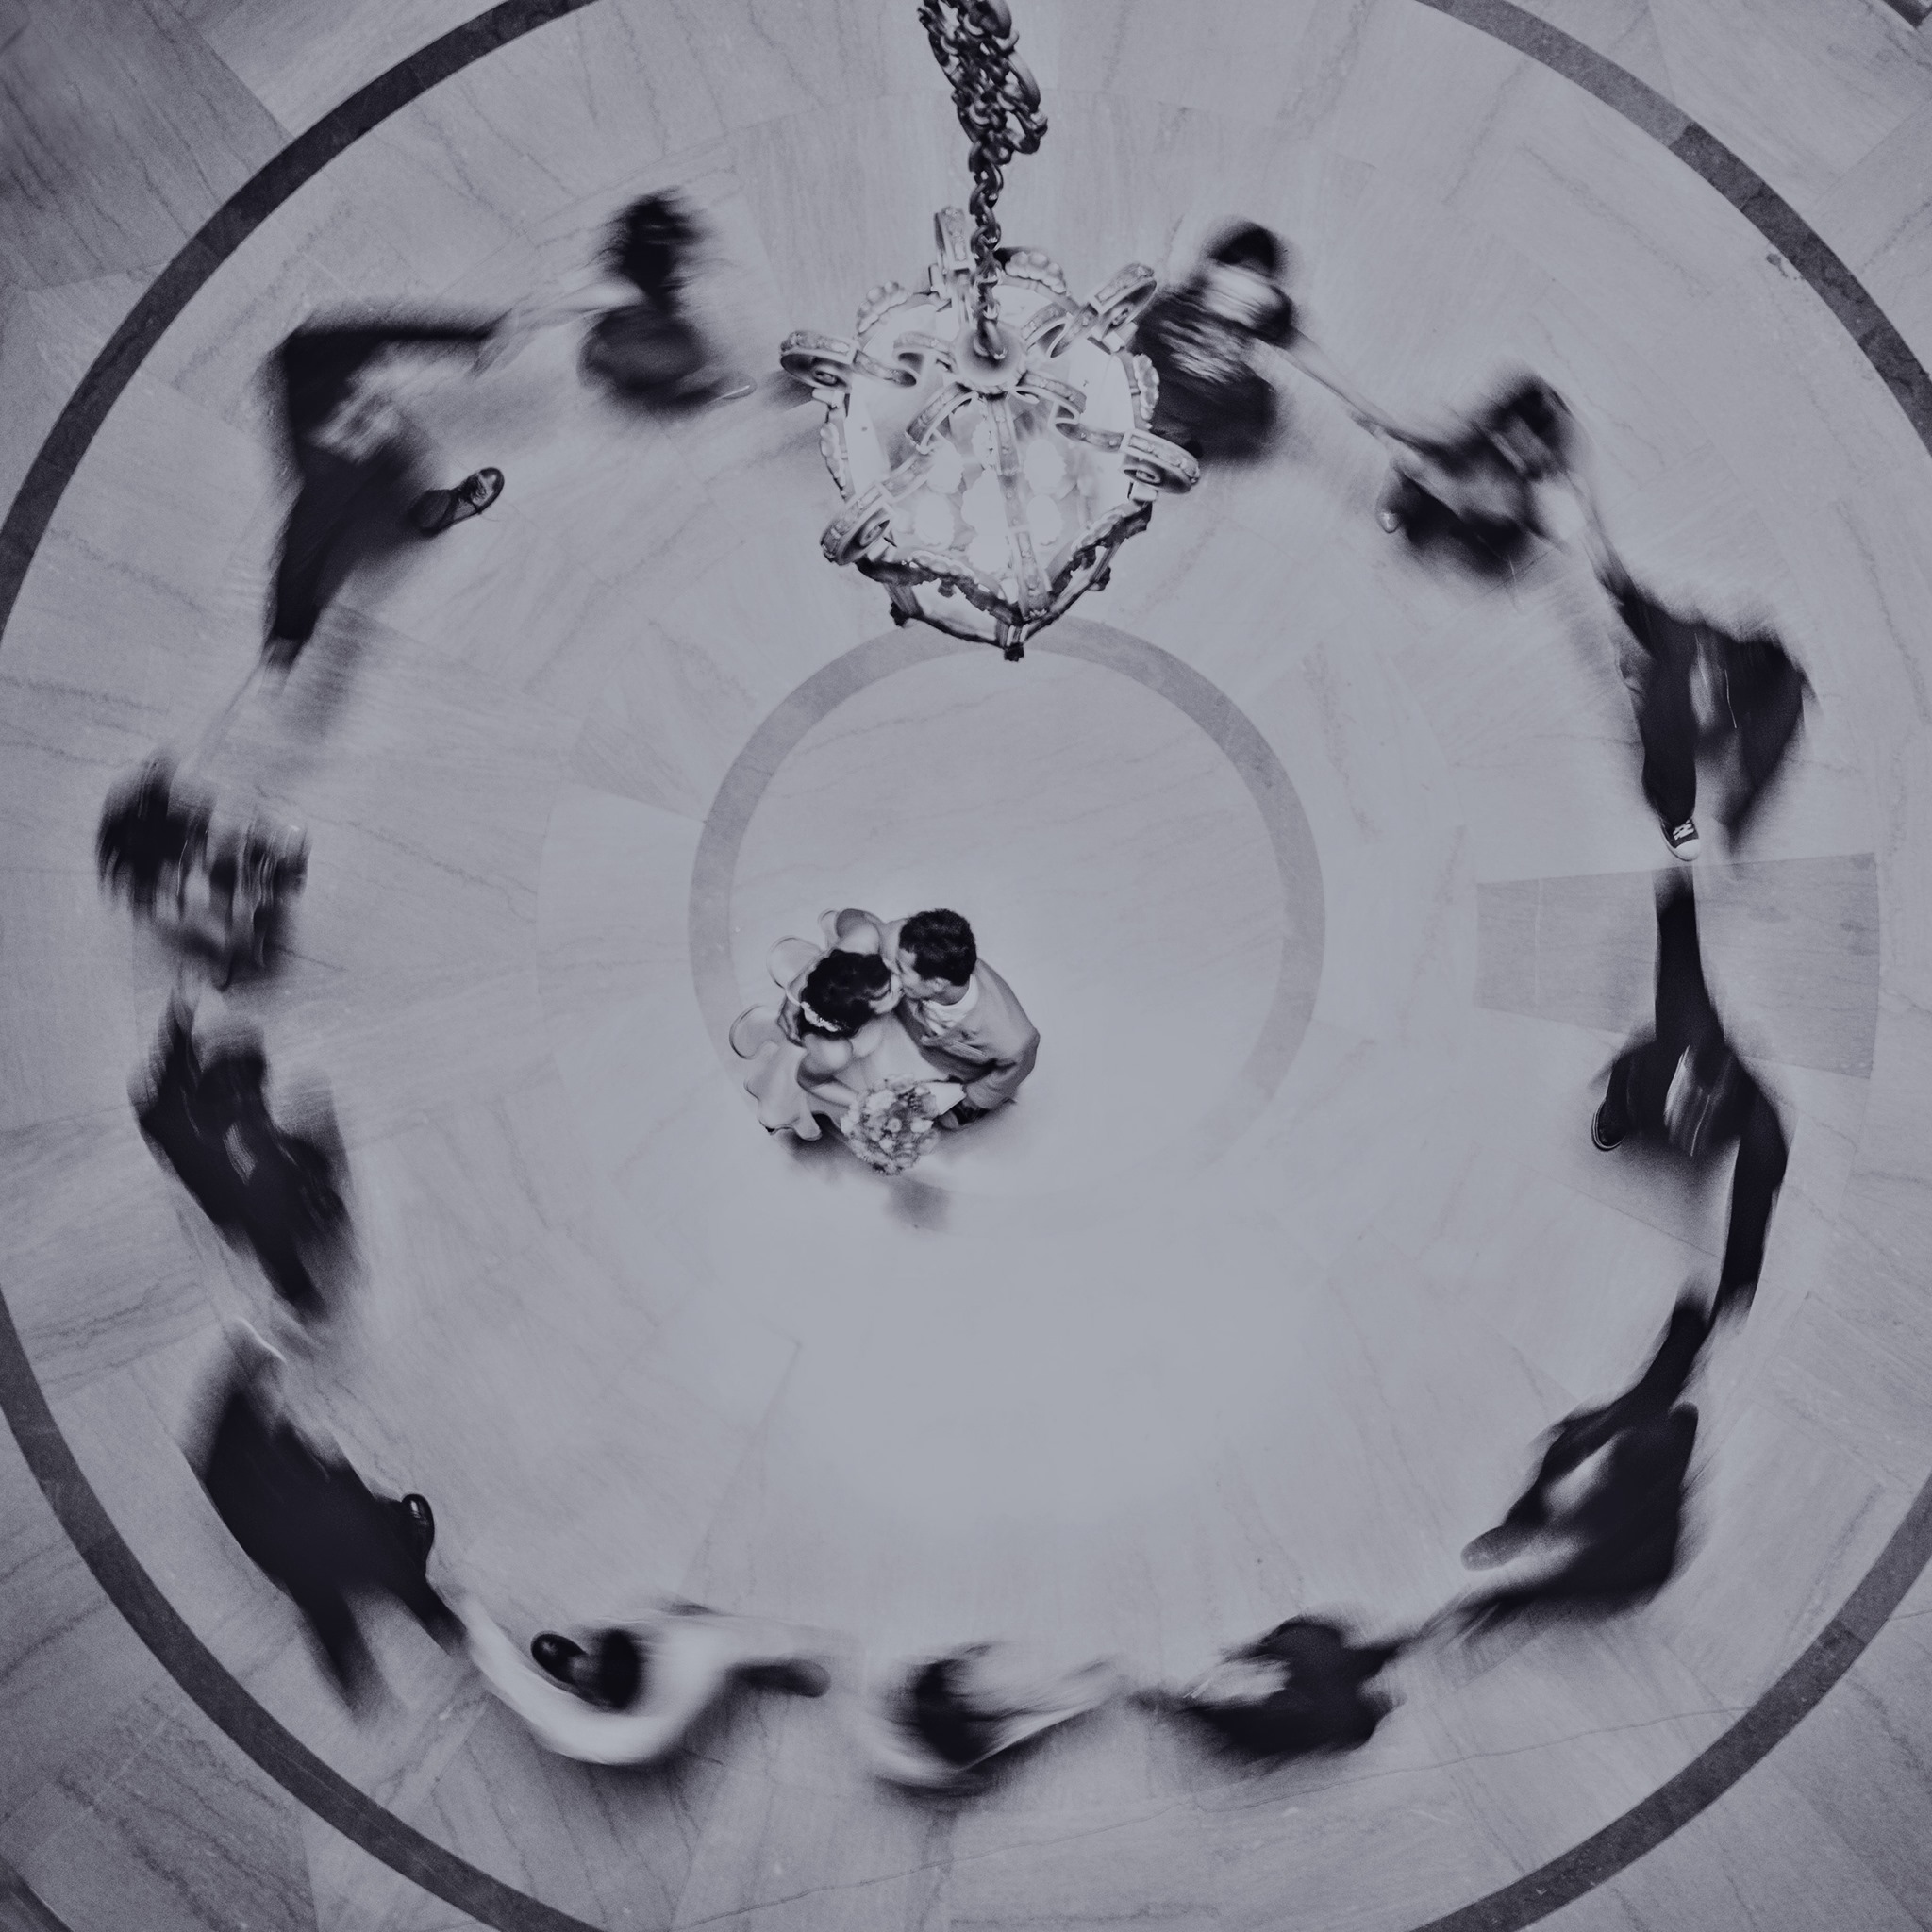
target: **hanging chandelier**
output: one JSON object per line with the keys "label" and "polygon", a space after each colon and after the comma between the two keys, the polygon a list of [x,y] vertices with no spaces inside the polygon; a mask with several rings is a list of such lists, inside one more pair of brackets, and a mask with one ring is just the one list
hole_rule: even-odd
{"label": "hanging chandelier", "polygon": [[1038,250],[1003,248],[995,208],[1008,161],[1038,148],[1046,128],[1036,83],[1014,52],[1016,37],[1005,0],[922,0],[920,15],[971,147],[971,213],[948,207],[934,217],[938,255],[919,285],[875,287],[862,302],[852,339],[795,330],[781,346],[781,364],[825,406],[821,452],[845,503],[820,540],[829,561],[853,565],[886,587],[896,624],[920,620],[957,636],[997,644],[1009,660],[1089,589],[1104,587],[1119,546],[1147,525],[1158,492],[1191,489],[1200,473],[1190,454],[1151,431],[1158,380],[1148,359],[1126,349],[1122,338],[1157,291],[1155,273],[1139,263],[1122,268],[1083,302],[1070,296],[1062,270]]}

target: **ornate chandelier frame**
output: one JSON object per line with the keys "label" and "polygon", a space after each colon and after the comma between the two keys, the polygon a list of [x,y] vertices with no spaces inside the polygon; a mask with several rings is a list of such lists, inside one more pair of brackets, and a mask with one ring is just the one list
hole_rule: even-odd
{"label": "ornate chandelier frame", "polygon": [[780,362],[825,406],[821,452],[845,503],[820,540],[826,558],[885,584],[896,624],[920,619],[952,634],[998,645],[1009,660],[1088,590],[1105,586],[1119,546],[1148,525],[1158,493],[1190,490],[1200,473],[1190,454],[1152,431],[1158,377],[1122,340],[1158,289],[1152,269],[1129,263],[1083,301],[1073,298],[1060,267],[1039,250],[1003,248],[995,207],[1011,157],[1037,150],[1046,128],[1037,86],[1015,52],[1016,34],[1004,0],[922,0],[920,15],[971,147],[971,214],[952,207],[935,215],[938,255],[920,285],[887,284],[867,293],[850,339],[800,329],[785,339]]}

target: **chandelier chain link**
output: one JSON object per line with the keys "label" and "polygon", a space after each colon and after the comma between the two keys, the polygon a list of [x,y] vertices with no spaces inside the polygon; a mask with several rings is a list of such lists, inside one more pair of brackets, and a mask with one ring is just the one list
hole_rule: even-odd
{"label": "chandelier chain link", "polygon": [[1003,171],[1013,156],[1036,151],[1047,128],[1036,82],[1015,52],[1017,34],[1004,0],[922,0],[919,13],[936,60],[952,90],[957,114],[970,144],[970,170],[975,182],[968,206],[974,221],[975,314],[983,334],[991,330],[999,313],[996,295],[1001,234],[995,207],[1004,184]]}

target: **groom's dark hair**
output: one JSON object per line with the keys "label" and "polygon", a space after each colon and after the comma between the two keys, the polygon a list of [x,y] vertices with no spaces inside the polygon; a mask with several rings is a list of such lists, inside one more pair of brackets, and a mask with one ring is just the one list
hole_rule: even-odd
{"label": "groom's dark hair", "polygon": [[903,921],[899,942],[912,957],[922,978],[938,979],[956,985],[967,984],[977,962],[976,945],[969,923],[956,912],[941,908],[919,912]]}

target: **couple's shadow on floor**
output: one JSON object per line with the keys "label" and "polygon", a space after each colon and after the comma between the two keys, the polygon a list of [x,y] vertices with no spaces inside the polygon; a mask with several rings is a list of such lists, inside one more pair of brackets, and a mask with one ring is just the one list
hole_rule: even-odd
{"label": "couple's shadow on floor", "polygon": [[929,1232],[943,1232],[949,1222],[953,1198],[950,1191],[911,1172],[891,1175],[868,1173],[863,1162],[845,1146],[835,1131],[824,1130],[815,1141],[786,1135],[787,1152],[793,1169],[827,1186],[873,1185],[883,1191],[891,1216],[905,1225]]}
{"label": "couple's shadow on floor", "polygon": [[[889,1215],[903,1225],[925,1232],[944,1232],[950,1224],[959,1191],[925,1174],[923,1165],[894,1176],[870,1172],[822,1116],[820,1139],[807,1141],[788,1133],[782,1137],[793,1170],[827,1188],[873,1187],[883,1191]],[[963,1143],[960,1151],[1005,1141],[1022,1128],[1012,1106],[945,1137],[948,1143]]]}

